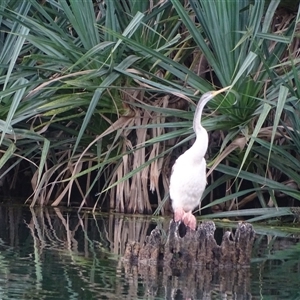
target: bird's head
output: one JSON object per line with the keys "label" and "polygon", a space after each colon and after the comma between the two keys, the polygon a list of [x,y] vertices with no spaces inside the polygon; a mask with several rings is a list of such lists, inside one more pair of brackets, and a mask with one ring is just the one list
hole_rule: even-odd
{"label": "bird's head", "polygon": [[231,88],[233,86],[228,86],[226,87],[216,91],[210,91],[202,95],[197,105],[197,107],[194,115],[193,128],[197,136],[198,135],[199,135],[202,129],[203,129],[201,125],[201,117],[203,109],[207,102],[213,98],[217,95]]}
{"label": "bird's head", "polygon": [[217,95],[227,90],[233,86],[228,86],[226,87],[216,91],[211,91],[207,92],[204,94],[202,96],[199,101],[200,102],[202,107],[204,107],[208,101],[209,101]]}

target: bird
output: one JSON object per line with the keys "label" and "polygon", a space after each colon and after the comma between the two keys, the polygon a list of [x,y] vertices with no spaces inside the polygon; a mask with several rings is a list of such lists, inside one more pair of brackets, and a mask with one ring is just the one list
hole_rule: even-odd
{"label": "bird", "polygon": [[169,194],[171,199],[175,222],[181,221],[188,227],[195,231],[197,223],[192,211],[200,204],[202,195],[205,189],[207,183],[206,178],[206,161],[204,157],[208,147],[208,134],[204,127],[201,124],[201,118],[203,109],[206,104],[217,95],[229,89],[232,86],[228,86],[217,91],[211,91],[204,93],[198,102],[194,115],[193,122],[193,127],[196,137],[195,141],[191,147],[178,157],[173,166],[170,179]]}

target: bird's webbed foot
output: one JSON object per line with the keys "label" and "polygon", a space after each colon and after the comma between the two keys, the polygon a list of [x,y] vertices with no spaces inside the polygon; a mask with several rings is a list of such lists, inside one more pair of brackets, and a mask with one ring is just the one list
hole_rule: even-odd
{"label": "bird's webbed foot", "polygon": [[186,213],[185,212],[182,208],[178,208],[174,210],[174,221],[176,222],[181,221]]}
{"label": "bird's webbed foot", "polygon": [[197,222],[196,218],[195,217],[192,213],[191,211],[186,213],[185,213],[182,219],[183,223],[188,227],[193,230],[196,230]]}

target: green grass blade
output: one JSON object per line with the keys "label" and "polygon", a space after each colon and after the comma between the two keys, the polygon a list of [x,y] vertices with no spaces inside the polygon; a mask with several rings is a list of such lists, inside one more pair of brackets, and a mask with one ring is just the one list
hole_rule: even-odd
{"label": "green grass blade", "polygon": [[[5,125],[3,129],[0,141],[0,145],[2,144],[3,140],[4,137],[6,133],[10,133],[11,130],[10,129],[11,123],[15,113],[22,99],[25,92],[25,87],[23,87],[15,92],[12,102],[9,109],[5,123]],[[15,82],[15,85],[22,85],[27,83],[28,82],[27,79],[21,78],[19,80]]]}
{"label": "green grass blade", "polygon": [[243,157],[239,171],[236,175],[236,177],[238,177],[251,151],[256,138],[257,138],[259,131],[260,133],[261,128],[267,117],[271,109],[271,107],[269,104],[265,103],[262,108],[260,112],[260,114],[257,123],[251,136],[250,141],[248,144],[247,148]]}
{"label": "green grass blade", "polygon": [[[120,73],[115,71],[114,71],[106,77],[103,81],[99,88],[96,89],[90,103],[84,119],[81,126],[80,130],[73,149],[73,155],[74,155],[76,151],[80,141],[92,116],[94,113],[96,107],[101,96],[104,91],[115,82],[120,75]],[[125,70],[132,64],[140,59],[139,57],[133,55],[128,57],[116,67]]]}
{"label": "green grass blade", "polygon": [[[0,171],[1,169],[5,164],[12,156],[16,150],[16,147],[14,143],[10,143],[9,147],[6,150],[2,156],[0,160]],[[2,173],[1,175],[3,175]]]}

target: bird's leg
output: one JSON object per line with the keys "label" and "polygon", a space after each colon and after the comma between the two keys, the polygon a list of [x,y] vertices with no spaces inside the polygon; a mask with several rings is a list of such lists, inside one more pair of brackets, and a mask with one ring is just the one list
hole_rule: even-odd
{"label": "bird's leg", "polygon": [[185,212],[182,208],[178,208],[174,210],[174,221],[177,222],[182,220],[185,214]]}
{"label": "bird's leg", "polygon": [[182,219],[184,224],[191,229],[194,230],[196,229],[197,222],[195,217],[192,213],[192,211],[188,211],[190,212],[185,213]]}

